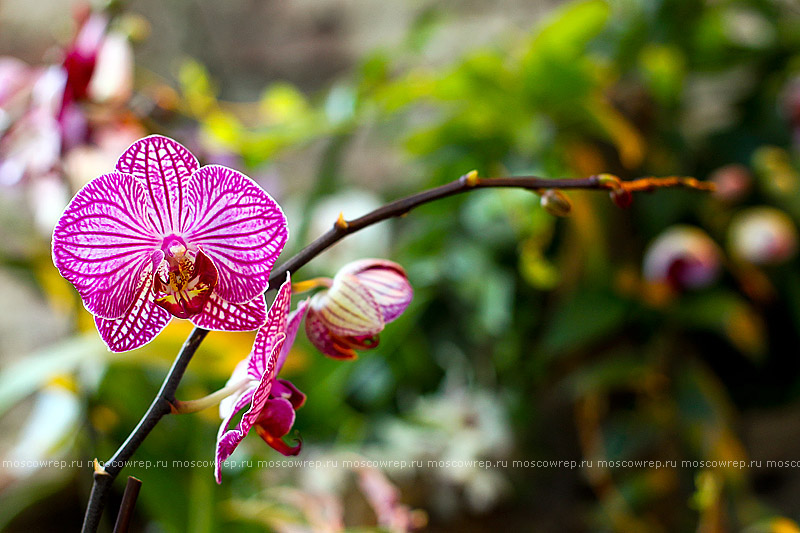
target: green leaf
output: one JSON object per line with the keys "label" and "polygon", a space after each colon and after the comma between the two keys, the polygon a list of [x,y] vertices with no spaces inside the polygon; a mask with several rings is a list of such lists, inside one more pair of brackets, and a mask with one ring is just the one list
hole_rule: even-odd
{"label": "green leaf", "polygon": [[551,357],[555,357],[565,352],[572,351],[602,339],[617,331],[623,324],[628,306],[626,302],[620,300],[609,294],[594,292],[578,292],[575,297],[567,301],[555,310],[546,328],[541,345],[541,350]]}

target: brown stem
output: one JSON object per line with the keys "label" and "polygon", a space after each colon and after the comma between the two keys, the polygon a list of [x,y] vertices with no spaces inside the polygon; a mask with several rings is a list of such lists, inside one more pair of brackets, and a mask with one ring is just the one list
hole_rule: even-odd
{"label": "brown stem", "polygon": [[133,516],[133,510],[135,506],[142,483],[139,479],[129,476],[123,496],[113,533],[127,533]]}
{"label": "brown stem", "polygon": [[268,290],[274,290],[285,278],[287,272],[294,272],[325,250],[346,236],[374,224],[390,218],[402,216],[421,205],[447,197],[482,188],[519,188],[534,191],[545,189],[561,189],[608,190],[623,189],[631,192],[650,191],[660,188],[685,188],[704,191],[714,191],[714,184],[707,182],[702,182],[690,177],[669,177],[663,178],[647,177],[629,181],[622,181],[618,178],[607,174],[578,179],[547,179],[534,176],[485,178],[480,178],[473,172],[464,175],[450,183],[391,202],[361,217],[348,221],[341,217],[334,223],[333,227],[273,271],[270,277]]}

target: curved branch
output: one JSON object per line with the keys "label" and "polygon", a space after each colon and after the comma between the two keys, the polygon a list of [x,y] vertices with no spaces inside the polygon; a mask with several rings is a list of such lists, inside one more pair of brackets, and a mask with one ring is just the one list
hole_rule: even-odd
{"label": "curved branch", "polygon": [[651,191],[660,188],[684,188],[703,191],[714,191],[714,183],[700,181],[692,177],[675,176],[659,178],[653,177],[646,177],[628,181],[622,181],[614,175],[602,174],[579,179],[549,179],[533,176],[481,178],[473,171],[449,183],[394,201],[358,218],[348,221],[340,217],[329,231],[318,238],[273,271],[270,277],[268,290],[275,290],[285,278],[287,272],[294,272],[325,250],[346,236],[374,224],[390,218],[402,216],[418,206],[447,197],[482,188],[519,188],[539,192],[544,189],[620,190],[631,192]]}
{"label": "curved branch", "polygon": [[[323,251],[348,235],[387,219],[404,215],[418,206],[451,196],[481,188],[518,188],[539,192],[545,189],[574,189],[639,192],[657,189],[678,187],[706,191],[713,190],[713,184],[702,182],[690,177],[642,178],[630,181],[622,181],[614,176],[604,174],[578,179],[548,179],[532,176],[492,178],[481,178],[473,171],[447,184],[420,192],[389,203],[358,218],[348,221],[341,217],[334,223],[333,227],[274,270],[270,277],[267,292],[274,290],[285,278],[287,272],[295,272]],[[93,485],[82,528],[82,533],[94,533],[97,529],[108,492],[114,480],[150,432],[163,416],[172,412],[176,390],[191,359],[209,331],[196,326],[180,350],[155,399],[136,427],[117,451],[102,467],[96,462]]]}

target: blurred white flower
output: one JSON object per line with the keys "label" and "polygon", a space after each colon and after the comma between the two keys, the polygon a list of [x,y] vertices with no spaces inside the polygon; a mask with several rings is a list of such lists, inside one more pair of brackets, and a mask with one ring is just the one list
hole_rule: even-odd
{"label": "blurred white flower", "polygon": [[0,185],[13,185],[19,182],[27,175],[39,175],[50,172],[58,161],[61,145],[58,123],[54,117],[42,109],[33,109],[22,118],[16,122],[0,140]]}
{"label": "blurred white flower", "polygon": [[[417,468],[435,487],[431,490],[435,496],[433,504],[442,513],[455,513],[463,496],[464,502],[474,513],[490,511],[509,491],[510,485],[501,467],[486,468],[486,464],[508,458],[512,448],[513,439],[505,406],[498,396],[488,391],[455,387],[442,393],[420,398],[409,416],[409,420],[393,420],[379,433],[383,436],[381,445],[369,451],[369,457],[418,461],[422,466]],[[393,470],[388,468],[396,477],[401,478],[414,474],[415,470],[410,468]],[[478,467],[477,461],[490,461]],[[428,461],[434,461],[433,467]]]}
{"label": "blurred white flower", "polygon": [[79,399],[73,392],[59,385],[51,385],[41,390],[36,397],[33,409],[15,444],[9,451],[4,459],[12,466],[6,472],[15,478],[26,478],[40,470],[42,466],[47,466],[46,460],[58,458],[75,433],[75,429],[80,417],[81,408]]}
{"label": "blurred white flower", "polygon": [[99,50],[95,67],[88,88],[88,95],[90,99],[98,103],[124,103],[130,98],[133,88],[133,52],[127,37],[118,33],[109,33],[105,38]]}
{"label": "blurred white flower", "polygon": [[763,206],[749,208],[737,213],[731,222],[729,229],[729,241],[732,254],[738,258],[754,264],[763,265],[773,265],[785,262],[793,257],[797,251],[798,235],[795,224],[787,214],[773,207]]}

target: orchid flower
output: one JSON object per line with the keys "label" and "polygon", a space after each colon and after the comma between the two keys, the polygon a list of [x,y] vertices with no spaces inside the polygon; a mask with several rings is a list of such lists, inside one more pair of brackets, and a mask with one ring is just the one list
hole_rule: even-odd
{"label": "orchid flower", "polygon": [[310,302],[305,326],[308,338],[322,353],[336,359],[353,359],[357,357],[355,349],[370,349],[378,345],[378,334],[386,324],[400,316],[411,302],[413,290],[402,267],[390,261],[375,259],[364,259],[349,264],[342,268],[332,280],[325,280],[329,288],[314,295]]}
{"label": "orchid flower", "polygon": [[[295,419],[295,411],[303,405],[306,397],[289,381],[277,378],[292,345],[307,308],[307,300],[300,303],[295,311],[289,314],[291,299],[291,281],[287,272],[287,278],[281,287],[269,311],[266,323],[257,334],[252,351],[248,357],[237,365],[226,387],[241,383],[241,392],[225,399],[220,404],[220,414],[223,420],[218,433],[216,455],[215,475],[217,482],[221,483],[221,466],[253,427],[267,444],[284,455],[297,455],[301,448],[301,442],[289,447],[282,439],[290,431]],[[235,428],[227,430],[233,418],[249,404],[249,407]]]}
{"label": "orchid flower", "polygon": [[271,270],[288,237],[286,220],[280,206],[252,180],[233,169],[216,165],[200,167],[195,157],[184,147],[170,138],[154,135],[135,142],[120,156],[114,172],[97,177],[81,189],[70,202],[53,231],[53,261],[63,276],[75,286],[89,312],[93,314],[100,335],[112,351],[128,351],[150,342],[174,317],[191,320],[195,325],[212,330],[244,331],[257,329],[264,323],[266,308],[263,296]]}

